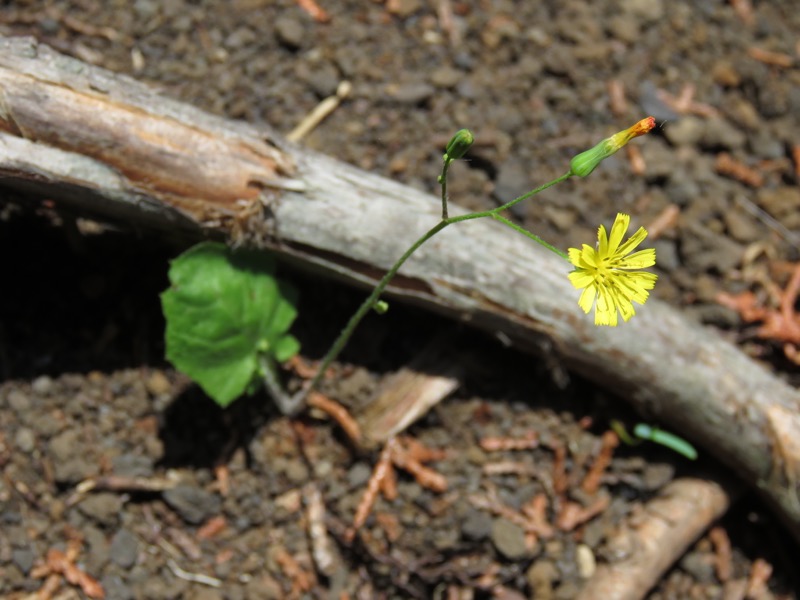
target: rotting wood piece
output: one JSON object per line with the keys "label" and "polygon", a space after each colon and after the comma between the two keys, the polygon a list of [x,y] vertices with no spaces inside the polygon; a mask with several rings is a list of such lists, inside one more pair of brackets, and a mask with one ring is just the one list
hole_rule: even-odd
{"label": "rotting wood piece", "polygon": [[[63,56],[27,38],[0,39],[0,114],[6,124],[0,135],[0,175],[5,186],[38,191],[104,218],[187,229],[277,251],[297,266],[323,272],[354,285],[371,286],[420,235],[439,220],[440,199],[286,143],[261,128],[217,118],[163,96],[137,82]],[[800,531],[800,415],[800,394],[711,330],[697,325],[669,306],[654,299],[640,308],[634,320],[618,328],[598,328],[576,307],[577,294],[565,276],[570,268],[563,260],[490,220],[462,222],[441,232],[406,263],[387,293],[469,323],[550,357],[617,393],[650,418],[656,418],[719,458],[764,495],[799,541]],[[180,145],[199,139],[224,141],[243,152],[223,151],[231,173],[219,173],[203,161],[213,160],[219,147],[212,143],[180,149],[174,140],[150,134],[130,148],[128,140],[103,127],[107,114],[103,103],[80,115],[79,128],[95,132],[89,157],[59,131],[76,132],[76,124],[59,120],[77,118],[75,113],[50,114],[44,111],[63,104],[40,102],[37,116],[13,99],[39,100],[16,89],[21,85],[63,88],[62,94],[83,94],[147,121],[163,117],[175,125],[167,131],[199,132],[181,139]],[[151,182],[148,173],[125,162],[142,159],[142,151],[176,160],[184,173],[234,177],[230,197],[217,185],[205,196],[203,187]],[[46,122],[50,133],[42,138],[32,127]],[[251,182],[264,188],[259,198],[248,194]],[[264,200],[272,200],[268,211],[261,208]],[[450,213],[464,213],[456,205]]]}

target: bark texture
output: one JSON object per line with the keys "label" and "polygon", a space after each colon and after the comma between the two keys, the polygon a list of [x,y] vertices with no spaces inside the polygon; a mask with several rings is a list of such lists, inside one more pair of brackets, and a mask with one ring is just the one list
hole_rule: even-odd
{"label": "bark texture", "polygon": [[[301,268],[320,270],[355,285],[370,286],[419,236],[439,221],[439,199],[284,142],[266,129],[214,117],[185,104],[169,100],[144,85],[59,54],[26,38],[0,39],[0,185],[45,195],[82,214],[198,236],[210,235],[274,250]],[[566,262],[495,222],[481,220],[450,226],[428,243],[405,265],[391,287],[391,294],[472,324],[563,361],[565,365],[617,393],[649,417],[659,419],[719,459],[761,491],[800,541],[800,394],[715,333],[684,318],[679,311],[652,299],[631,322],[619,328],[599,328],[577,308],[577,294],[566,277]]]}

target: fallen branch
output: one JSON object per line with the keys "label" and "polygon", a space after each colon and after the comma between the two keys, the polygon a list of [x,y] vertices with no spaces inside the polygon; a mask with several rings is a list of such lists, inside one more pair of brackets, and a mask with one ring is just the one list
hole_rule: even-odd
{"label": "fallen branch", "polygon": [[644,515],[638,515],[622,526],[608,542],[614,554],[621,557],[619,561],[600,565],[592,576],[585,584],[577,600],[588,600],[598,598],[605,600],[637,600],[643,598],[667,570],[710,525],[726,511],[730,503],[730,493],[718,484],[707,480],[683,478],[673,481],[664,488],[659,496],[648,503],[644,508]]}
{"label": "fallen branch", "polygon": [[[284,142],[263,128],[217,118],[182,103],[167,99],[142,84],[61,55],[27,38],[0,38],[0,177],[4,186],[57,200],[59,208],[124,224],[157,227],[196,238],[211,236],[273,250],[298,267],[324,273],[355,285],[370,287],[418,236],[439,220],[440,199]],[[709,451],[761,492],[800,540],[800,409],[800,394],[715,333],[684,318],[679,311],[651,299],[624,328],[598,328],[576,306],[577,295],[565,275],[569,268],[563,260],[485,219],[448,228],[406,264],[389,289],[389,294],[449,315],[518,343],[521,347],[559,356],[566,366],[614,390],[650,418],[656,418]]]}

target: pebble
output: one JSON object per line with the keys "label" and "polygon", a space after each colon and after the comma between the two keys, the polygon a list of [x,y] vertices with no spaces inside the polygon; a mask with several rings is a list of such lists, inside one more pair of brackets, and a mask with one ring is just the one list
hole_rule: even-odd
{"label": "pebble", "polygon": [[299,48],[305,39],[306,35],[306,29],[300,21],[291,17],[282,16],[277,19],[275,23],[275,30],[278,41],[286,47],[293,50]]}
{"label": "pebble", "polygon": [[151,372],[144,382],[146,390],[152,395],[156,396],[169,393],[173,387],[163,371],[156,370]]}
{"label": "pebble", "polygon": [[112,538],[109,550],[109,557],[112,562],[122,568],[127,569],[131,568],[135,563],[137,559],[139,551],[139,544],[135,535],[126,529],[121,529]]}
{"label": "pebble", "polygon": [[103,526],[110,527],[117,524],[122,506],[122,500],[120,495],[111,493],[103,492],[89,496],[80,503],[78,507],[81,512],[88,517]]}
{"label": "pebble", "polygon": [[12,562],[22,573],[27,574],[33,566],[36,559],[36,554],[28,546],[23,548],[17,548],[11,551],[11,558]]}
{"label": "pebble", "polygon": [[219,512],[221,505],[220,497],[193,486],[187,485],[180,485],[168,490],[163,493],[164,501],[187,522],[191,524],[199,524],[211,516]]}
{"label": "pebble", "polygon": [[154,472],[154,468],[153,461],[150,457],[137,454],[123,454],[113,458],[112,463],[112,468],[115,475],[125,477],[151,477]]}
{"label": "pebble", "polygon": [[579,576],[583,579],[588,579],[593,575],[596,569],[596,560],[593,552],[590,547],[585,544],[579,544],[576,548],[575,556],[577,569]]}
{"label": "pebble", "polygon": [[492,531],[493,521],[491,517],[488,513],[471,508],[467,512],[463,523],[461,527],[461,533],[464,538],[468,540],[481,541],[490,535]]}
{"label": "pebble", "polygon": [[553,561],[546,559],[540,559],[533,562],[526,572],[526,578],[532,591],[532,598],[548,600],[553,597],[553,584],[560,576],[558,569]]}
{"label": "pebble", "polygon": [[711,118],[707,122],[699,142],[702,148],[713,150],[735,150],[743,147],[746,141],[746,135],[726,120],[721,118]]}
{"label": "pebble", "polygon": [[386,86],[386,94],[392,99],[402,104],[418,104],[428,99],[433,96],[436,90],[432,85],[424,82],[410,82],[401,84],[390,84]]}
{"label": "pebble", "polygon": [[29,453],[35,448],[35,444],[36,438],[34,432],[30,429],[26,427],[21,427],[16,433],[14,439],[15,445],[20,452]]}
{"label": "pebble", "polygon": [[131,600],[135,597],[134,592],[122,577],[116,574],[106,572],[100,581],[104,591],[106,598],[112,598],[116,600]]}
{"label": "pebble", "polygon": [[7,402],[11,409],[19,415],[22,415],[30,409],[32,403],[30,397],[19,389],[13,389],[8,393]]}
{"label": "pebble", "polygon": [[509,560],[519,560],[530,554],[525,541],[525,534],[522,528],[518,525],[504,518],[498,518],[493,521],[490,534],[491,540],[497,551]]}
{"label": "pebble", "polygon": [[705,122],[696,117],[690,116],[680,118],[678,121],[668,123],[663,129],[664,135],[672,144],[677,146],[684,145],[693,145],[697,143],[703,135],[705,127]]}
{"label": "pebble", "polygon": [[46,395],[50,393],[53,388],[53,382],[52,378],[46,375],[41,375],[32,381],[31,388],[36,394],[41,395]]}
{"label": "pebble", "polygon": [[421,0],[387,0],[386,5],[386,9],[389,13],[402,18],[407,18],[422,8]]}

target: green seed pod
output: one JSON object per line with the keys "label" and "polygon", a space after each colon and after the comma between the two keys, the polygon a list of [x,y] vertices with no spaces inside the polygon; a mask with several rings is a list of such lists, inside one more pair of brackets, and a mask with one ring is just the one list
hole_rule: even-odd
{"label": "green seed pod", "polygon": [[445,155],[445,160],[454,160],[462,158],[466,153],[474,142],[474,135],[467,129],[461,129],[454,135],[447,145]]}

